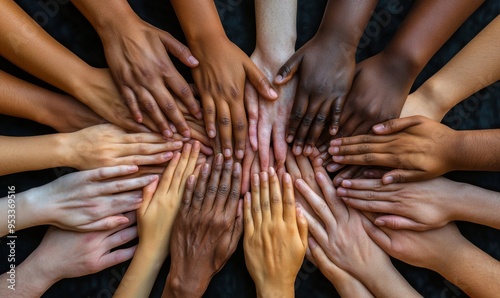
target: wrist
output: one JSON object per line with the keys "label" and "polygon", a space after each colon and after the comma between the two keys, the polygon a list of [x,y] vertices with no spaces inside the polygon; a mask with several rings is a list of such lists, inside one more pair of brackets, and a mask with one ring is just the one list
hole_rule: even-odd
{"label": "wrist", "polygon": [[383,55],[387,61],[391,61],[395,63],[396,67],[400,70],[400,73],[404,74],[408,81],[414,82],[418,75],[425,65],[422,65],[421,61],[411,55],[406,51],[402,51],[396,48],[388,47],[378,54]]}
{"label": "wrist", "polygon": [[198,282],[193,282],[190,278],[186,279],[179,277],[175,271],[171,269],[169,273],[166,281],[165,288],[164,292],[167,294],[166,297],[202,297],[208,286],[208,282],[196,283]]}
{"label": "wrist", "polygon": [[69,167],[79,169],[81,169],[79,162],[78,154],[74,148],[82,147],[82,144],[78,144],[78,138],[74,136],[79,133],[79,131],[71,133],[62,133],[54,134],[53,149],[56,155],[54,162],[53,167]]}
{"label": "wrist", "polygon": [[40,192],[44,185],[39,187],[33,188],[21,193],[16,196],[16,209],[18,209],[17,215],[16,230],[20,230],[36,226],[48,224],[51,222],[47,217],[53,212],[46,212],[47,209],[43,207],[45,207],[47,203],[45,199],[47,196]]}
{"label": "wrist", "polygon": [[259,287],[261,286],[256,286],[257,297],[260,298],[264,298],[281,297],[279,298],[288,297],[294,297],[294,284],[293,282],[291,283],[285,283],[273,285],[272,283],[264,285],[265,286]]}
{"label": "wrist", "polygon": [[[408,283],[404,278],[395,268],[392,264],[387,265],[384,268],[383,266],[384,272],[380,272],[380,275],[373,276],[365,281],[361,279],[361,281],[369,290],[376,297],[409,297],[418,296],[415,291]],[[387,285],[394,285],[388,288]]]}
{"label": "wrist", "polygon": [[36,296],[40,297],[44,293],[55,283],[63,278],[59,277],[56,269],[53,273],[47,268],[51,265],[46,263],[46,259],[44,255],[39,255],[38,249],[35,249],[18,268],[18,278],[21,284],[19,288],[22,288],[26,295],[34,297]]}

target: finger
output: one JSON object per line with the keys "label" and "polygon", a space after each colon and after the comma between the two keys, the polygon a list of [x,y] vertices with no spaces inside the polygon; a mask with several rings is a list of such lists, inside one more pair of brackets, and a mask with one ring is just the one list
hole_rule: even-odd
{"label": "finger", "polygon": [[332,122],[330,126],[330,130],[329,132],[332,136],[337,134],[339,130],[340,123],[340,119],[343,108],[345,101],[345,96],[341,96],[337,98],[334,101],[332,109]]}
{"label": "finger", "polygon": [[[295,140],[293,154],[297,156],[303,152],[295,148],[300,145],[295,139],[298,128],[307,110],[308,104],[308,100],[309,100],[308,96],[305,92],[298,89],[296,97],[290,114],[286,140],[288,144]],[[303,138],[300,144],[302,147],[303,144]]]}
{"label": "finger", "polygon": [[356,129],[358,127],[362,124],[363,119],[360,118],[359,115],[355,114],[351,114],[349,118],[343,123],[342,122],[343,116],[341,116],[341,120],[340,129],[337,135],[342,137],[349,136],[353,136],[353,133]]}
{"label": "finger", "polygon": [[144,130],[142,129],[138,131],[136,130],[130,130],[133,131],[141,132],[152,133],[150,132],[160,133],[160,131],[150,116],[146,114],[142,114],[143,118],[142,124],[148,129]]}
{"label": "finger", "polygon": [[377,218],[373,223],[377,226],[387,228],[394,230],[407,230],[422,231],[426,231],[431,229],[431,227],[421,223],[416,222],[408,218],[402,216],[394,215],[382,215]]}
{"label": "finger", "polygon": [[197,120],[198,119],[202,119],[203,116],[199,102],[195,98],[188,84],[185,80],[179,73],[175,72],[174,74],[164,74],[164,80],[167,86],[169,86],[172,91],[176,94],[185,106],[191,115],[195,116]]}
{"label": "finger", "polygon": [[82,225],[76,227],[76,230],[83,232],[99,231],[113,229],[117,227],[128,223],[130,221],[125,216],[121,215],[122,216],[110,216],[103,218],[100,219],[90,223]]}
{"label": "finger", "polygon": [[118,180],[110,182],[107,182],[99,184],[93,184],[88,187],[96,188],[96,191],[90,191],[90,195],[102,195],[120,193],[141,188],[159,179],[157,175],[148,175],[150,176],[145,176],[134,178],[122,180]]}
{"label": "finger", "polygon": [[293,183],[290,174],[286,173],[283,176],[283,219],[285,222],[293,224],[296,220],[295,199]]}
{"label": "finger", "polygon": [[120,92],[122,97],[129,108],[131,114],[134,119],[137,123],[142,123],[143,119],[142,114],[135,95],[131,88],[123,84],[121,84]]}
{"label": "finger", "polygon": [[262,171],[267,171],[270,165],[270,158],[269,154],[270,148],[271,128],[268,122],[268,119],[263,119],[261,118],[258,124],[258,143],[259,145],[258,150],[260,162],[260,166]]}
{"label": "finger", "polygon": [[398,167],[400,162],[398,158],[392,154],[378,153],[368,153],[366,154],[353,155],[333,156],[332,158],[334,162],[342,164],[358,165],[377,166]]}
{"label": "finger", "polygon": [[297,164],[296,158],[292,153],[290,150],[287,153],[287,157],[285,163],[287,172],[290,173],[291,176],[294,182],[297,179],[302,178],[302,174]]}
{"label": "finger", "polygon": [[221,141],[222,148],[222,152],[226,160],[227,159],[231,158],[233,153],[232,138],[232,123],[231,112],[227,103],[223,100],[216,101],[217,111],[218,123],[219,133],[219,137]]}
{"label": "finger", "polygon": [[381,248],[388,253],[391,249],[391,240],[389,236],[383,231],[377,227],[368,219],[364,216],[361,216],[362,224],[369,237]]}
{"label": "finger", "polygon": [[237,160],[242,160],[244,156],[247,134],[248,136],[248,128],[246,119],[247,119],[244,107],[244,105],[232,103],[230,107],[231,111],[232,123],[232,132],[234,136],[234,154]]}
{"label": "finger", "polygon": [[302,243],[305,247],[309,246],[307,245],[308,231],[308,226],[307,221],[304,215],[303,209],[301,208],[296,208],[296,218],[299,235],[302,241]]}
{"label": "finger", "polygon": [[181,156],[181,158],[174,174],[174,178],[172,182],[171,188],[175,190],[176,189],[181,199],[182,197],[187,178],[194,173],[201,147],[199,142],[196,141],[192,146],[189,144],[185,144]]}
{"label": "finger", "polygon": [[370,200],[370,201],[341,196],[342,200],[349,206],[356,209],[363,211],[379,213],[397,213],[397,208],[395,208],[394,204],[390,202],[378,201]]}
{"label": "finger", "polygon": [[309,187],[311,187],[316,194],[321,195],[321,190],[317,183],[316,184],[315,172],[308,158],[303,155],[301,155],[296,157],[297,163],[301,172],[302,179],[307,183]]}
{"label": "finger", "polygon": [[329,148],[328,152],[334,157],[333,160],[335,160],[335,156],[356,155],[366,155],[376,153],[390,153],[388,152],[391,148],[386,144],[366,143],[351,145],[343,145],[338,147],[334,146]]}
{"label": "finger", "polygon": [[180,211],[183,217],[187,217],[186,216],[189,212],[192,204],[196,178],[194,174],[188,177],[188,178],[183,196],[182,202],[181,209]]}
{"label": "finger", "polygon": [[313,210],[320,218],[324,223],[335,222],[336,220],[331,211],[328,205],[324,200],[324,199],[319,196],[308,186],[304,180],[298,179],[295,183],[297,190],[302,194]]}
{"label": "finger", "polygon": [[[180,134],[187,138],[191,138],[191,132],[189,127],[185,119],[176,102],[170,93],[165,87],[162,81],[157,81],[150,89],[151,93],[156,100],[161,110],[165,114],[168,119],[174,126]],[[188,87],[185,88],[189,89]],[[172,129],[169,130],[173,131]]]}
{"label": "finger", "polygon": [[338,155],[339,151],[333,149],[341,147],[346,147],[350,145],[373,145],[383,143],[388,143],[394,140],[394,136],[383,136],[369,135],[365,134],[361,135],[349,137],[336,138],[330,141],[330,147],[328,150],[330,154],[334,155]]}
{"label": "finger", "polygon": [[363,176],[370,179],[380,179],[382,178],[384,174],[388,172],[389,171],[385,169],[371,168],[372,169],[368,169],[363,172]]}
{"label": "finger", "polygon": [[302,53],[299,51],[295,53],[288,59],[288,60],[278,71],[277,75],[274,79],[274,83],[279,85],[287,83],[296,73],[301,63],[303,57]]}
{"label": "finger", "polygon": [[273,167],[269,167],[269,176],[270,194],[271,214],[274,221],[279,220],[283,220],[283,206],[282,199],[281,190],[278,177]]}
{"label": "finger", "polygon": [[219,184],[220,177],[222,170],[224,162],[224,158],[223,158],[222,154],[218,154],[216,157],[212,166],[212,171],[211,176],[206,189],[205,198],[201,207],[205,212],[209,212],[213,207]]}
{"label": "finger", "polygon": [[[122,136],[122,140],[125,144],[146,143],[165,143],[165,139],[160,134],[152,133],[127,133],[129,134],[125,134]],[[173,146],[174,146],[173,142],[166,142],[169,143]]]}
{"label": "finger", "polygon": [[138,88],[135,92],[138,96],[142,105],[146,112],[153,120],[156,124],[163,136],[167,138],[172,136],[172,132],[169,127],[168,123],[164,115],[161,111],[154,96],[150,92],[150,91],[143,88]]}
{"label": "finger", "polygon": [[277,168],[281,168],[285,165],[286,155],[287,157],[288,146],[285,140],[286,135],[286,131],[285,129],[286,125],[278,125],[274,127],[273,128],[273,133],[272,131],[273,139],[273,145],[274,155],[276,160],[277,166]]}
{"label": "finger", "polygon": [[244,66],[248,81],[254,86],[259,94],[264,98],[268,100],[274,100],[278,99],[278,95],[274,89],[272,88],[271,84],[267,78],[249,58],[247,62]]}
{"label": "finger", "polygon": [[207,134],[210,139],[214,139],[216,136],[216,110],[215,103],[213,99],[210,94],[206,93],[202,93],[201,97],[203,108],[203,118],[205,122]]}
{"label": "finger", "polygon": [[79,173],[84,181],[98,181],[112,178],[117,177],[128,175],[135,173],[139,170],[138,166],[132,165],[127,166],[121,165],[123,166],[106,167],[90,170],[79,172]]}
{"label": "finger", "polygon": [[259,116],[258,109],[259,105],[258,100],[258,94],[253,86],[246,80],[245,87],[245,95],[244,93],[246,111],[248,116],[249,134],[249,138],[251,146],[253,151],[257,151],[258,147],[258,131],[257,129]]}
{"label": "finger", "polygon": [[[380,179],[346,179],[342,181],[341,186],[348,189],[355,190],[372,190],[378,192],[390,192],[402,189],[402,185],[384,185]],[[355,196],[356,199],[361,197]],[[385,196],[387,197],[387,193]]]}
{"label": "finger", "polygon": [[420,116],[411,116],[413,117],[408,117],[396,119],[392,119],[379,124],[374,125],[372,129],[374,133],[382,135],[383,134],[389,134],[394,133],[413,126],[421,124],[423,121],[424,117]]}
{"label": "finger", "polygon": [[128,165],[126,164],[133,165],[156,165],[164,163],[172,159],[174,153],[170,151],[169,152],[165,152],[149,155],[133,155],[124,157],[116,158],[113,161],[114,163],[119,164]]}
{"label": "finger", "polygon": [[272,221],[271,215],[270,204],[270,195],[269,176],[267,172],[261,172],[260,175],[260,204],[262,211],[262,217],[263,223]]}
{"label": "finger", "polygon": [[243,200],[238,199],[238,203],[236,209],[237,210],[236,217],[235,219],[233,232],[231,236],[231,241],[229,246],[229,250],[232,254],[236,249],[239,241],[243,232]]}
{"label": "finger", "polygon": [[254,174],[252,177],[251,190],[251,199],[252,211],[252,215],[254,226],[255,229],[259,230],[262,224],[262,214],[260,200],[261,193],[260,190],[260,179],[258,174]]}
{"label": "finger", "polygon": [[[170,188],[174,173],[179,162],[181,157],[181,153],[177,152],[175,152],[173,157],[170,161],[161,178],[157,191],[160,194],[166,194]],[[190,146],[188,143],[186,146]]]}
{"label": "finger", "polygon": [[112,249],[127,243],[132,240],[136,238],[138,235],[137,230],[137,226],[133,226],[133,227],[128,228],[117,232],[109,236],[103,240],[102,245],[107,248]]}
{"label": "finger", "polygon": [[247,143],[246,153],[242,162],[242,175],[241,194],[243,195],[250,191],[251,169],[254,160],[255,154],[255,153],[250,147],[249,143]]}
{"label": "finger", "polygon": [[[323,272],[326,270],[330,270],[334,271],[333,267],[335,266],[333,262],[331,261],[323,250],[313,237],[309,237],[308,239],[309,247],[312,257],[316,262],[319,266],[318,268]],[[328,269],[331,268],[333,269]]]}
{"label": "finger", "polygon": [[397,169],[391,171],[387,173],[382,177],[382,181],[384,185],[394,183],[416,182],[434,178],[440,175],[439,173],[434,176],[429,176],[425,171],[419,170],[409,170]]}
{"label": "finger", "polygon": [[324,173],[318,172],[316,175],[316,180],[321,189],[323,197],[327,204],[334,217],[338,220],[342,220],[346,218],[348,213],[345,205],[340,198],[336,196],[336,191],[331,182]]}
{"label": "finger", "polygon": [[195,67],[199,64],[198,60],[194,57],[188,47],[187,47],[176,39],[171,35],[164,31],[160,31],[163,32],[159,36],[167,51],[177,58],[188,67]]}
{"label": "finger", "polygon": [[146,143],[124,144],[121,145],[122,154],[126,156],[133,155],[150,155],[163,152],[170,152],[180,150],[184,144],[180,141],[164,141],[164,143]]}
{"label": "finger", "polygon": [[358,171],[360,167],[358,166],[349,166],[341,171],[341,172],[334,177],[333,182],[335,187],[339,187],[344,179],[352,179],[354,174]]}
{"label": "finger", "polygon": [[309,235],[313,237],[322,245],[327,245],[329,240],[328,239],[328,235],[323,225],[310,214],[302,208],[303,214],[305,217],[307,221],[308,225]]}
{"label": "finger", "polygon": [[199,211],[200,210],[205,197],[206,186],[209,178],[210,176],[210,164],[207,163],[202,166],[201,173],[200,177],[197,179],[193,197],[191,204],[191,209],[195,212]]}
{"label": "finger", "polygon": [[[330,113],[332,102],[331,100],[327,100],[314,112],[315,118],[314,116],[314,121],[304,136],[306,137],[306,145],[304,149],[304,154],[307,156],[311,155],[315,146],[316,146],[319,139],[325,127],[328,118],[328,114]],[[314,110],[310,111],[313,112]]]}
{"label": "finger", "polygon": [[213,208],[219,209],[223,209],[225,207],[229,194],[230,194],[232,170],[233,170],[233,165],[232,158],[224,162],[222,173],[217,189],[217,193]]}
{"label": "finger", "polygon": [[254,226],[252,212],[252,196],[249,192],[245,194],[244,199],[243,213],[244,217],[244,223],[245,235],[252,235],[254,231]]}
{"label": "finger", "polygon": [[117,232],[127,228],[133,225],[137,222],[137,215],[135,211],[131,211],[124,214],[122,215],[128,219],[128,222],[126,223],[109,230],[105,231],[106,235],[111,235]]}
{"label": "finger", "polygon": [[[306,142],[306,138],[312,137],[310,135],[311,130],[314,126],[316,116],[322,106],[320,101],[319,103],[317,98],[309,98],[310,103],[312,103],[307,106],[307,110],[302,121],[299,126],[295,135],[295,145],[299,146],[304,147],[304,155],[309,156],[312,152],[312,147],[310,143],[308,147],[306,152],[305,148]],[[313,137],[314,143],[325,126],[326,118],[326,114],[322,112],[322,115],[318,115],[321,119],[317,118],[323,123],[319,133],[315,132],[319,135]],[[328,111],[332,103],[331,102],[328,106],[328,102],[324,102],[328,107]]]}
{"label": "finger", "polygon": [[[232,173],[231,184],[231,188],[229,196],[225,206],[226,211],[227,210],[232,210],[237,211],[238,204],[240,204],[240,193],[241,177],[241,173],[242,169],[240,163],[236,162],[234,165]],[[233,216],[235,215],[234,213]]]}
{"label": "finger", "polygon": [[99,259],[99,266],[96,272],[103,270],[103,269],[111,267],[124,262],[131,259],[134,256],[137,246],[127,248],[123,249],[115,250],[103,256]]}

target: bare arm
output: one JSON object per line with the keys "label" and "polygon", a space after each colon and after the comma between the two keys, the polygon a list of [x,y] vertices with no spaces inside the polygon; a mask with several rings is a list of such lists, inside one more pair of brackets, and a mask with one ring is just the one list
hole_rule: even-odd
{"label": "bare arm", "polygon": [[500,17],[497,17],[485,28],[439,71],[425,82],[422,86],[413,93],[409,95],[401,113],[401,117],[416,115],[423,115],[437,121],[441,121],[445,114],[454,106],[458,103],[474,93],[494,83],[500,79],[500,55],[498,50],[500,47],[500,40],[497,38],[500,33]]}

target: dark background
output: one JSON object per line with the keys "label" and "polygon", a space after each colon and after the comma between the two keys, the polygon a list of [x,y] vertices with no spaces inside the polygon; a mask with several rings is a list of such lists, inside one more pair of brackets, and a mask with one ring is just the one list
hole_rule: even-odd
{"label": "dark background", "polygon": [[[107,67],[99,38],[85,18],[66,0],[59,0],[58,11],[49,14],[42,6],[50,0],[17,0],[18,4],[56,39],[92,66]],[[448,113],[443,122],[455,129],[477,129],[500,128],[500,86],[497,81],[493,86],[482,90],[460,104]],[[448,61],[500,12],[500,1],[489,0],[472,15],[432,59],[415,82],[413,91]],[[128,266],[127,262],[93,275],[80,278],[63,280],[52,287],[43,297],[111,297]],[[228,37],[249,55],[255,46],[255,20],[252,0],[215,0]],[[205,297],[255,297],[254,285],[246,270],[241,244],[240,247],[221,272],[214,277]],[[400,9],[395,12],[388,9],[389,0],[380,0],[375,13],[385,11],[390,13],[390,22],[384,24],[372,19],[361,41],[357,57],[360,61],[377,53],[384,48],[411,7],[413,1],[399,0]],[[425,297],[466,297],[461,291],[437,274],[395,261],[397,267],[411,284]],[[181,41],[186,42],[171,6],[166,0],[129,0],[132,7],[145,20],[169,32]],[[334,288],[311,263],[305,262],[297,277],[296,288],[298,297],[328,297],[337,296]],[[297,49],[314,35],[321,19],[326,0],[309,1],[299,0],[297,29],[298,33]],[[1,196],[7,196],[7,185],[15,185],[18,192],[47,183],[73,170],[59,168],[47,170],[17,174],[0,177]],[[465,223],[458,223],[462,233],[475,244],[497,259],[500,259],[500,232],[491,228]],[[0,135],[25,136],[52,133],[52,129],[29,121],[0,115]],[[498,173],[459,172],[447,174],[450,179],[466,182],[500,192],[500,177]],[[17,258],[20,264],[36,247],[42,238],[46,227],[39,227],[18,232]],[[55,89],[25,73],[6,61],[0,58],[0,69],[50,89]],[[160,297],[169,266],[168,259],[160,273],[151,296]],[[189,69],[177,63],[182,74],[191,81]],[[7,271],[6,257],[0,257],[0,272]],[[5,245],[0,245],[0,255],[7,256],[7,250]],[[1,244],[6,240],[0,239]]]}

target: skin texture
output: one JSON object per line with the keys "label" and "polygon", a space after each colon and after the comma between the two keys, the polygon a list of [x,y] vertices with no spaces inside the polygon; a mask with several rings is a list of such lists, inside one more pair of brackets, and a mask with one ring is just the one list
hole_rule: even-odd
{"label": "skin texture", "polygon": [[148,297],[161,267],[169,252],[170,237],[175,217],[180,206],[187,179],[193,174],[197,175],[195,168],[201,146],[197,142],[192,146],[188,144],[184,145],[182,153],[176,153],[166,169],[159,183],[155,182],[144,189],[144,201],[137,212],[139,243],[135,255],[116,292],[113,297]]}
{"label": "skin texture", "polygon": [[257,297],[294,297],[294,283],[304,258],[307,246],[307,222],[302,214],[296,211],[292,180],[289,174],[284,173],[282,190],[275,170],[271,167],[269,173],[262,172],[253,176],[251,194],[247,193],[244,200],[244,214],[245,224],[244,247],[246,266],[256,286]]}
{"label": "skin texture", "polygon": [[294,103],[290,117],[286,141],[290,143],[294,142],[293,149],[294,155],[304,154],[310,156],[325,126],[331,119],[330,134],[335,135],[338,129],[340,114],[346,97],[350,89],[355,73],[355,55],[357,46],[367,24],[378,1],[374,0],[366,1],[359,1],[329,0],[326,7],[322,22],[315,36],[300,49],[280,68],[274,81],[277,84],[286,84],[296,73],[299,80]]}
{"label": "skin texture", "polygon": [[456,226],[452,223],[440,228],[422,232],[418,232],[406,230],[393,230],[375,227],[366,217],[362,224],[372,239],[390,255],[415,266],[427,268],[437,272],[460,288],[471,297],[494,297],[500,289],[500,285],[498,281],[498,275],[500,271],[500,263],[476,247],[461,235]]}
{"label": "skin texture", "polygon": [[496,211],[500,202],[500,193],[487,190],[471,185],[456,182],[440,177],[428,181],[385,185],[378,179],[358,179],[342,181],[342,187],[337,189],[337,195],[343,199],[346,204],[359,210],[380,214],[374,222],[378,226],[382,226],[392,229],[407,229],[421,231],[443,227],[451,221],[461,220],[490,226],[499,229],[500,225]]}
{"label": "skin texture", "polygon": [[496,49],[500,46],[499,41],[496,37],[500,32],[500,17],[497,17],[486,27],[471,41],[451,60],[439,71],[425,82],[423,85],[408,97],[401,113],[401,117],[405,117],[415,115],[422,115],[430,118],[436,121],[440,121],[451,108],[464,99],[478,91],[494,83],[500,79],[500,55]]}
{"label": "skin texture", "polygon": [[[316,179],[322,191],[321,195],[316,194],[303,180],[297,180],[295,184],[297,188],[307,200],[320,220],[319,221],[305,211],[306,218],[308,222],[310,235],[322,249],[330,262],[320,267],[328,266],[331,262],[358,280],[376,297],[420,297],[416,291],[412,288],[393,266],[388,256],[368,236],[364,230],[362,224],[363,214],[359,211],[346,206],[335,194],[335,189],[331,181],[322,173],[316,173]],[[391,283],[391,287],[386,286]]]}
{"label": "skin texture", "polygon": [[[150,130],[146,127],[153,128],[154,124],[149,117],[144,119],[142,126],[133,120],[128,108],[121,98],[108,70],[94,68],[88,65],[59,43],[46,32],[13,1],[3,1],[0,5],[1,16],[0,21],[0,55],[31,74],[71,95],[90,108],[97,114],[108,121],[127,130],[145,132]],[[68,69],[73,70],[68,73]]]}
{"label": "skin texture", "polygon": [[220,140],[223,155],[227,160],[234,155],[240,161],[244,155],[248,129],[244,104],[244,96],[245,80],[248,80],[262,97],[268,100],[275,100],[279,96],[271,87],[270,82],[245,53],[228,39],[221,24],[214,1],[208,0],[174,0],[171,1],[187,39],[189,47],[194,55],[199,61],[199,65],[192,70],[193,77],[201,98],[208,137],[213,138],[217,135]]}
{"label": "skin texture", "polygon": [[386,173],[382,179],[383,183],[419,181],[434,178],[453,170],[474,170],[495,171],[500,169],[500,158],[489,148],[496,148],[500,141],[498,129],[471,131],[455,131],[444,125],[422,116],[414,116],[405,118],[391,120],[374,126],[373,131],[377,136],[365,135],[333,140],[328,152],[333,155],[333,160],[337,163],[392,167],[397,169]]}
{"label": "skin texture", "polygon": [[228,160],[224,161],[223,157],[220,153],[214,160],[211,171],[210,164],[203,165],[198,181],[193,175],[188,181],[183,201],[172,231],[171,248],[171,265],[164,292],[162,297],[202,297],[214,275],[219,272],[236,249],[243,230],[242,202],[239,198],[241,179],[241,165]]}
{"label": "skin texture", "polygon": [[60,132],[73,132],[95,125],[104,123],[105,120],[96,114],[90,109],[73,98],[44,89],[37,86],[16,78],[4,72],[0,71],[0,79],[3,83],[0,87],[0,114],[23,118],[31,120],[51,127]]}
{"label": "skin texture", "polygon": [[[259,95],[255,88],[248,81],[245,88],[245,103],[248,116],[250,145],[253,151],[258,151],[262,170],[267,171],[269,167],[274,165],[270,164],[270,154],[274,154],[278,168],[284,165],[288,146],[285,140],[287,124],[294,98],[297,79],[293,79],[290,83],[282,86],[273,85],[273,88],[278,91],[279,101],[269,101]],[[255,6],[257,37],[256,48],[251,56],[252,60],[265,75],[270,82],[279,69],[295,51],[297,0],[287,0],[273,1],[257,0]],[[271,142],[273,150],[270,152]]]}
{"label": "skin texture", "polygon": [[44,292],[61,279],[79,277],[95,273],[112,266],[119,264],[132,258],[136,248],[135,246],[111,251],[137,237],[137,227],[128,227],[136,222],[134,212],[125,214],[130,223],[109,230],[83,233],[63,230],[53,227],[49,228],[39,246],[20,265],[16,266],[16,286],[15,291],[8,288],[8,272],[1,275],[2,284],[0,288],[0,297],[41,297]]}
{"label": "skin texture", "polygon": [[[72,230],[82,232],[113,229],[130,221],[122,214],[139,208],[142,201],[142,197],[140,189],[153,181],[157,180],[157,176],[152,175],[136,178],[124,178],[124,176],[137,171],[138,166],[117,166],[73,173],[64,176],[48,184],[17,194],[15,200],[18,207],[23,211],[16,216],[16,230],[19,230],[40,225],[53,225],[66,230]],[[9,196],[0,200],[0,212],[8,215]],[[7,235],[9,228],[5,224],[0,230],[0,235]]]}
{"label": "skin texture", "polygon": [[143,21],[138,17],[125,0],[97,1],[78,0],[73,2],[92,24],[98,33],[103,43],[105,53],[113,78],[128,106],[135,120],[141,124],[143,119],[141,108],[148,114],[165,137],[171,137],[173,132],[168,123],[173,124],[178,132],[188,139],[191,135],[189,127],[171,93],[176,94],[187,107],[192,114],[201,119],[202,115],[200,107],[184,78],[177,72],[169,57],[168,53],[173,55],[186,65],[190,67],[196,67],[198,62],[191,53],[188,48],[167,33]]}
{"label": "skin texture", "polygon": [[482,4],[485,0],[474,0],[455,3],[444,1],[418,1],[414,3],[410,12],[387,47],[380,53],[359,63],[356,67],[355,78],[345,102],[339,124],[339,136],[345,136],[357,135],[367,133],[373,125],[399,116],[412,85],[417,76],[431,58],[465,20]]}

